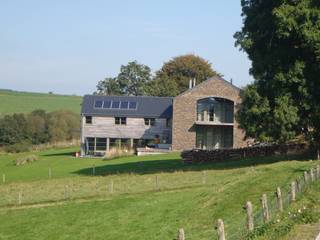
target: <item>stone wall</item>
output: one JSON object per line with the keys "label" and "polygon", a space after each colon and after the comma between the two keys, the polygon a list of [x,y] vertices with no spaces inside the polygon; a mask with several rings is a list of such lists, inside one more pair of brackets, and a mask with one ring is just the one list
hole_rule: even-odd
{"label": "stone wall", "polygon": [[[201,83],[193,88],[188,90],[175,98],[173,102],[173,135],[172,149],[178,151],[190,149],[194,149],[196,142],[195,122],[197,118],[197,100],[209,97],[218,97],[228,99],[234,102],[235,114],[241,103],[240,89],[232,85],[228,82],[219,77],[215,77]],[[234,120],[234,126],[233,147],[238,148],[247,146],[247,144],[244,140],[244,132],[238,127],[238,123]]]}

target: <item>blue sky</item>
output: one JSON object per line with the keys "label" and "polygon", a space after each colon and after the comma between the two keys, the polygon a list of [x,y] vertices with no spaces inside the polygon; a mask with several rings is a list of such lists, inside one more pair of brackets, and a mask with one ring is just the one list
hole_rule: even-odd
{"label": "blue sky", "polygon": [[134,60],[147,65],[154,71],[158,70],[163,63],[175,56],[191,53],[196,54],[210,61],[214,69],[224,75],[227,80],[233,77],[234,84],[242,87],[253,80],[249,75],[250,63],[245,53],[239,51],[234,45],[233,34],[242,26],[240,0],[217,1],[209,0],[196,1],[170,0],[153,1],[149,0],[124,0],[120,1],[98,0],[56,0],[52,1],[20,0],[0,0],[0,88],[28,91],[61,93],[66,94],[79,94],[92,93],[98,81],[109,76],[114,76],[118,73],[120,66]]}

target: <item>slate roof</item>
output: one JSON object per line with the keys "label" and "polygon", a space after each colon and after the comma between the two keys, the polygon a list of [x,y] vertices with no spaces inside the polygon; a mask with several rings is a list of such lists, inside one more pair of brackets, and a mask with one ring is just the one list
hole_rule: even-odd
{"label": "slate roof", "polygon": [[[86,115],[95,115],[106,116],[129,117],[139,117],[162,118],[172,118],[172,112],[173,97],[158,97],[136,96],[109,96],[89,95],[85,95],[83,99],[81,114]],[[113,109],[95,108],[95,101],[109,101],[136,102],[137,104],[136,109]]]}

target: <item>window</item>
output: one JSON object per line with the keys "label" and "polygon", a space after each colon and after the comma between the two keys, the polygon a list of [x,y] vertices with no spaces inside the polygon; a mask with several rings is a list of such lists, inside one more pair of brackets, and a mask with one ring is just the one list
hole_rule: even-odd
{"label": "window", "polygon": [[115,124],[118,125],[126,125],[126,119],[127,121],[126,117],[115,117]]}
{"label": "window", "polygon": [[102,108],[103,102],[103,101],[98,100],[100,101],[95,101],[95,108]]}
{"label": "window", "polygon": [[119,109],[120,103],[119,101],[113,101],[112,104],[112,109]]}
{"label": "window", "polygon": [[121,102],[120,107],[122,109],[128,109],[129,102],[125,101],[123,102]]}
{"label": "window", "polygon": [[111,107],[111,101],[104,101],[103,106],[103,108],[108,109]]}
{"label": "window", "polygon": [[155,124],[155,118],[145,118],[144,121],[145,121],[145,125],[148,126],[154,126]]}
{"label": "window", "polygon": [[129,102],[129,109],[132,109],[130,110],[135,109],[136,109],[137,105],[137,103],[135,102]]}
{"label": "window", "polygon": [[106,151],[107,145],[106,147],[107,143],[107,139],[105,138],[96,138],[96,151]]}
{"label": "window", "polygon": [[171,118],[167,118],[166,121],[166,126],[167,128],[171,128],[172,126],[172,119]]}
{"label": "window", "polygon": [[88,124],[92,124],[92,116],[85,116],[85,123]]}
{"label": "window", "polygon": [[95,139],[93,138],[86,138],[87,149],[90,151],[94,151]]}

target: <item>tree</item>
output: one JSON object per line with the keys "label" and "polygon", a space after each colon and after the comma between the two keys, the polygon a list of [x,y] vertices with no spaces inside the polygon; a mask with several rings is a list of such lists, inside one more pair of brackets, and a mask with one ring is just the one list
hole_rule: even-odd
{"label": "tree", "polygon": [[166,76],[161,77],[163,78],[156,78],[147,84],[146,89],[146,91],[147,95],[154,96],[164,97],[171,96],[177,96],[179,93],[178,87],[176,82],[171,80]]}
{"label": "tree", "polygon": [[147,65],[140,64],[136,60],[127,64],[128,65],[121,65],[120,72],[117,77],[113,78],[106,78],[98,83],[97,90],[96,94],[107,95],[121,95],[136,96],[145,95],[146,91],[146,87],[151,80],[151,70]]}
{"label": "tree", "polygon": [[121,95],[121,91],[117,78],[106,78],[103,80],[99,81],[98,85],[97,86],[97,90],[96,94],[103,95],[113,95],[118,96],[116,95]]}
{"label": "tree", "polygon": [[[238,115],[240,125],[244,127],[248,137],[260,135],[259,131],[255,132],[250,128],[249,123],[258,129],[265,129],[263,134],[274,141],[287,141],[300,134],[304,134],[307,139],[320,142],[320,125],[319,121],[320,117],[320,28],[320,2],[313,0],[241,0],[244,23],[241,31],[235,34],[236,45],[246,52],[252,62],[250,72],[255,79],[254,83],[245,90],[243,105]],[[262,109],[259,108],[259,101],[263,101]]]}
{"label": "tree", "polygon": [[120,88],[122,94],[130,96],[137,96],[144,95],[145,93],[145,87],[148,82],[150,82],[151,78],[151,70],[148,66],[141,64],[140,64],[136,61],[132,61],[134,62],[130,62],[126,65],[122,65],[120,69],[120,72],[117,78]]}
{"label": "tree", "polygon": [[169,95],[174,96],[188,89],[189,87],[189,83],[190,79],[196,79],[197,83],[199,83],[219,74],[213,70],[211,64],[206,60],[198,56],[191,54],[187,54],[189,55],[178,56],[169,61],[165,63],[162,67],[156,74],[157,84],[164,85],[169,80],[174,82],[178,90],[174,89]]}

